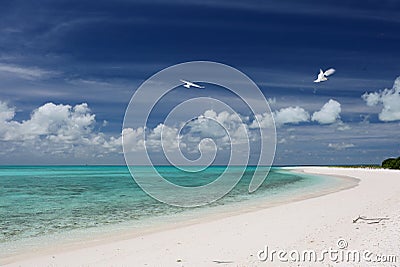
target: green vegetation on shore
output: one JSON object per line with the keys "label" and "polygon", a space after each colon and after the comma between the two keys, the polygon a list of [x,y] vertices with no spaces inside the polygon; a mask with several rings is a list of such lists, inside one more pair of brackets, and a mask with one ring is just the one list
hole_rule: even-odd
{"label": "green vegetation on shore", "polygon": [[389,158],[384,160],[381,165],[338,165],[332,166],[330,167],[349,168],[359,168],[378,169],[382,168],[387,169],[400,169],[400,157],[396,158]]}
{"label": "green vegetation on shore", "polygon": [[391,158],[387,159],[382,162],[382,166],[383,168],[392,169],[400,169],[400,157],[396,158]]}
{"label": "green vegetation on shore", "polygon": [[382,167],[379,165],[333,165],[335,166],[330,166],[330,167],[347,168],[365,168],[369,169],[373,168],[374,169],[378,169]]}

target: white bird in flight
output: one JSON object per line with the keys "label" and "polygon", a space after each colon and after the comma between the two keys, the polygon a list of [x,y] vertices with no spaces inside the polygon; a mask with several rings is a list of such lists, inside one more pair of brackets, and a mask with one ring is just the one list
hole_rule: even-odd
{"label": "white bird in flight", "polygon": [[189,87],[204,88],[206,87],[202,86],[201,86],[192,82],[184,80],[180,80],[183,84],[184,82],[183,86],[189,89],[191,88]]}
{"label": "white bird in flight", "polygon": [[324,72],[321,68],[320,71],[316,80],[313,81],[316,83],[318,83],[323,82],[328,80],[328,78],[327,77],[333,74],[334,72],[335,74],[335,69],[331,68],[327,70]]}

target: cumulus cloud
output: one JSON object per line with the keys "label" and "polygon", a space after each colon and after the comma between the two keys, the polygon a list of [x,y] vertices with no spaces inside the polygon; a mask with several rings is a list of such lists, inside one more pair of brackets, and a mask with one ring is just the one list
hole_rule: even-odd
{"label": "cumulus cloud", "polygon": [[332,99],[331,99],[326,103],[324,105],[319,112],[317,111],[313,113],[311,120],[317,122],[321,124],[331,124],[336,122],[340,119],[341,107],[340,103]]}
{"label": "cumulus cloud", "polygon": [[[297,106],[293,107],[282,108],[279,110],[272,112],[272,114],[267,113],[261,114],[255,114],[256,119],[248,126],[251,128],[264,128],[271,127],[274,121],[277,127],[281,126],[285,124],[297,124],[301,122],[305,122],[309,121],[310,116],[308,112],[302,108]],[[258,119],[258,124],[257,122]]]}
{"label": "cumulus cloud", "polygon": [[297,124],[301,122],[305,122],[309,121],[309,117],[310,117],[309,113],[302,108],[295,106],[297,107],[293,107],[283,108],[273,113],[276,125],[289,124]]}
{"label": "cumulus cloud", "polygon": [[273,116],[272,115],[268,113],[263,113],[265,114],[257,114],[256,113],[255,118],[249,126],[250,129],[262,128],[263,129],[268,127],[272,127],[274,124]]}
{"label": "cumulus cloud", "polygon": [[[249,126],[250,129],[259,128],[265,128],[270,127],[274,124],[278,127],[288,124],[298,124],[304,122],[310,122],[310,114],[304,109],[298,106],[294,107],[290,107],[282,108],[271,113],[260,114],[256,114],[255,118]],[[340,121],[341,105],[340,103],[334,100],[330,99],[327,103],[324,104],[321,110],[314,112],[311,118],[312,121],[315,121],[321,124],[332,124],[338,122],[340,130],[347,130],[350,128]]]}
{"label": "cumulus cloud", "polygon": [[102,133],[95,130],[95,126],[96,122],[95,117],[86,103],[79,104],[74,106],[59,104],[47,103],[33,111],[28,120],[18,121],[14,120],[15,114],[15,108],[9,107],[5,102],[0,102],[0,140],[18,146],[28,147],[27,149],[41,150],[52,154],[63,153],[74,153],[80,150],[84,151],[87,147],[100,154],[116,150],[118,138],[108,138]]}
{"label": "cumulus cloud", "polygon": [[173,151],[178,149],[181,136],[179,134],[179,128],[169,126],[162,124],[158,124],[154,129],[150,130],[146,137],[145,144],[147,148],[153,151],[161,151],[161,147],[168,151]]}
{"label": "cumulus cloud", "polygon": [[44,136],[48,139],[55,141],[71,142],[80,138],[90,133],[95,120],[95,115],[91,114],[87,104],[85,103],[74,106],[66,105],[50,103],[47,103],[32,112],[30,119],[20,122],[11,120],[14,116],[9,116],[7,121],[3,122],[4,130],[1,138],[4,140],[10,140],[15,141],[39,138]]}
{"label": "cumulus cloud", "polygon": [[248,118],[241,117],[235,113],[230,113],[226,111],[223,111],[218,114],[213,111],[207,110],[199,119],[206,118],[217,121],[221,125],[220,129],[226,129],[225,134],[223,138],[227,139],[229,137],[232,143],[236,144],[241,143],[246,143],[249,138],[248,126],[246,123],[248,122]]}
{"label": "cumulus cloud", "polygon": [[224,149],[229,147],[233,144],[245,144],[255,138],[249,133],[248,118],[224,111],[218,113],[212,110],[208,110],[189,123],[178,122],[174,125],[165,125],[161,123],[153,128],[140,127],[136,128],[125,128],[120,135],[110,137],[97,129],[107,126],[103,123],[96,123],[96,117],[85,102],[74,106],[62,104],[47,103],[32,111],[29,119],[21,121],[15,120],[15,108],[0,101],[0,139],[3,151],[11,149],[22,151],[38,152],[56,155],[78,154],[82,157],[99,157],[109,153],[122,153],[122,140],[125,144],[125,150],[129,152],[141,151],[146,149],[150,152],[156,153],[163,150],[176,152],[179,147],[190,153],[198,152],[200,142],[203,150],[215,149],[214,142],[218,149]]}
{"label": "cumulus cloud", "polygon": [[213,110],[207,110],[196,118],[185,124],[179,123],[173,126],[165,125],[161,123],[154,128],[145,130],[142,128],[135,129],[129,128],[123,130],[123,138],[125,145],[125,149],[132,151],[147,149],[151,151],[160,151],[163,149],[169,151],[177,151],[178,148],[183,149],[189,153],[194,153],[198,152],[199,145],[202,141],[202,150],[215,149],[215,147],[210,140],[216,144],[218,149],[223,149],[227,148],[232,144],[241,144],[246,143],[253,138],[249,133],[247,124],[237,115],[224,111],[218,113]]}
{"label": "cumulus cloud", "polygon": [[383,107],[379,115],[379,119],[382,121],[395,121],[400,120],[400,76],[394,82],[393,88],[389,89],[385,89],[382,91],[376,92],[366,93],[361,97],[365,101],[368,106],[376,106],[381,104]]}
{"label": "cumulus cloud", "polygon": [[119,138],[115,138],[111,137],[111,141],[106,144],[111,148],[118,147],[118,146],[122,146],[122,140],[125,144],[126,153],[127,152],[133,152],[144,149],[144,140],[143,136],[144,132],[144,127],[140,127],[136,129],[128,128],[123,129],[122,132],[121,136]]}
{"label": "cumulus cloud", "polygon": [[[220,150],[227,151],[233,145],[246,147],[249,142],[258,142],[260,137],[259,131],[254,129],[270,127],[275,122],[278,127],[287,124],[296,124],[310,121],[310,114],[300,106],[283,108],[268,114],[256,114],[257,121],[244,116],[226,111],[218,112],[209,109],[195,119],[186,123],[177,121],[175,125],[165,125],[161,123],[153,128],[140,127],[123,129],[122,133],[115,136],[108,135],[98,130],[107,126],[107,122],[96,123],[96,117],[85,102],[74,106],[62,104],[47,103],[32,111],[29,119],[21,121],[15,119],[16,109],[0,101],[0,139],[3,151],[40,151],[44,153],[62,155],[77,155],[83,157],[101,157],[109,153],[122,153],[122,140],[125,145],[124,149],[128,152],[147,151],[151,153],[157,153],[163,150],[176,151],[179,147],[183,153],[198,153],[200,144],[203,150]],[[322,109],[313,114],[313,119],[321,123],[332,123],[339,119],[340,109],[340,104],[331,99]],[[350,144],[329,144],[329,147],[338,150],[348,148]],[[280,145],[288,142],[293,136],[279,139]],[[4,147],[5,143],[12,144]]]}

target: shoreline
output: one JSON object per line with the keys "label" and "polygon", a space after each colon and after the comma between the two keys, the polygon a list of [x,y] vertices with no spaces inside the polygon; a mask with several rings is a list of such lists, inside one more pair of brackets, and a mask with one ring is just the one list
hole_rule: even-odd
{"label": "shoreline", "polygon": [[[50,246],[42,246],[28,249],[28,245],[25,249],[21,249],[15,253],[10,255],[6,255],[0,262],[0,264],[7,264],[49,254],[85,248],[121,240],[125,240],[139,237],[154,233],[202,223],[256,211],[307,199],[321,196],[339,191],[348,189],[358,185],[358,179],[344,176],[340,177],[336,176],[323,175],[325,178],[344,179],[342,183],[335,185],[335,187],[316,192],[312,192],[302,193],[297,192],[295,197],[289,198],[285,195],[271,199],[266,199],[262,197],[224,205],[211,207],[193,211],[184,211],[176,216],[183,221],[171,220],[169,215],[162,216],[157,219],[166,219],[167,222],[160,223],[155,222],[151,219],[146,219],[145,223],[150,224],[150,226],[134,228],[125,227],[115,229],[115,225],[104,227],[96,232],[92,233],[83,233],[79,230],[68,232],[73,235],[84,234],[78,238],[67,239],[61,234],[54,234],[51,239],[44,237],[34,239],[43,243],[54,243]],[[294,167],[284,167],[283,170],[303,175],[308,175],[303,171]],[[134,222],[129,222],[122,223],[127,225]],[[119,223],[117,226],[123,225]]]}
{"label": "shoreline", "polygon": [[[56,260],[58,255],[81,253],[88,253],[94,250],[105,247],[119,247],[123,243],[134,243],[137,245],[142,239],[150,239],[155,236],[163,236],[166,234],[174,232],[181,232],[189,228],[203,228],[210,224],[219,224],[224,221],[234,221],[240,218],[252,217],[257,213],[268,213],[272,210],[282,210],[291,205],[307,202],[311,200],[317,200],[329,196],[333,196],[339,193],[352,190],[357,187],[358,183],[353,183],[350,187],[348,183],[344,188],[337,188],[328,192],[321,192],[310,194],[303,196],[299,199],[292,199],[289,201],[274,203],[274,205],[262,203],[254,207],[248,207],[244,210],[242,206],[240,211],[236,211],[224,212],[220,214],[209,215],[201,218],[196,218],[193,220],[172,224],[140,233],[122,233],[110,239],[103,239],[92,242],[81,243],[71,246],[62,246],[52,250],[48,250],[41,252],[28,255],[27,254],[21,255],[6,259],[5,263],[11,263],[11,266],[23,264],[23,266],[37,265],[42,265],[36,263],[46,263],[54,265],[54,262],[62,263]],[[350,179],[354,182],[354,178],[350,178],[346,173],[342,174],[338,173],[338,168],[325,167],[289,167],[290,171],[327,176],[333,176],[337,178]],[[82,265],[88,266],[93,266],[88,262],[82,262]],[[79,262],[73,262],[67,265],[81,265]],[[350,171],[347,168],[342,171]],[[107,266],[107,264],[104,265],[100,264],[100,266]],[[142,253],[151,253],[145,251]],[[321,173],[321,168],[324,170]],[[357,176],[355,179],[359,179]]]}

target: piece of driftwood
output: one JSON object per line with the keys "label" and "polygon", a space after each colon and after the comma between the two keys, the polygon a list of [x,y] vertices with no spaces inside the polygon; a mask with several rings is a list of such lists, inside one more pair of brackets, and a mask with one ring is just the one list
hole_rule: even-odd
{"label": "piece of driftwood", "polygon": [[214,263],[219,264],[226,264],[233,263],[233,261],[225,261],[213,260]]}
{"label": "piece of driftwood", "polygon": [[384,220],[388,220],[390,219],[386,217],[376,218],[368,218],[364,216],[357,216],[359,217],[355,219],[354,218],[353,223],[357,223],[360,220],[368,221],[367,224],[374,224],[379,223]]}

